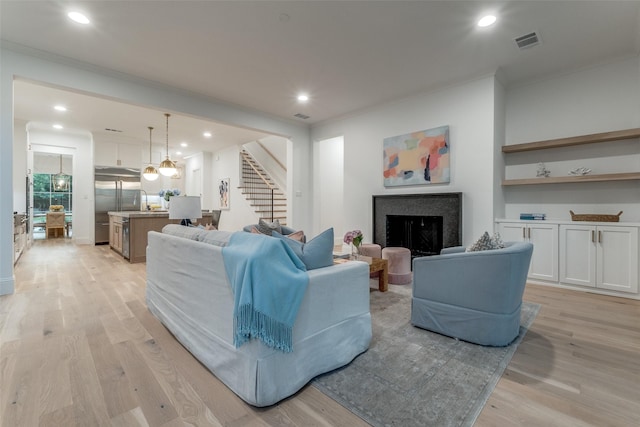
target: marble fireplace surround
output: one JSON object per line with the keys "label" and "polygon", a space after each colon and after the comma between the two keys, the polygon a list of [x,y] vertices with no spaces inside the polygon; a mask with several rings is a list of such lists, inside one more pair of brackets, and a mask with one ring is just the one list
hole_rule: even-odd
{"label": "marble fireplace surround", "polygon": [[373,195],[373,225],[374,231],[373,242],[385,247],[387,246],[386,237],[386,215],[395,215],[436,216],[443,216],[443,247],[460,246],[462,239],[462,193],[428,193],[426,194],[380,195]]}

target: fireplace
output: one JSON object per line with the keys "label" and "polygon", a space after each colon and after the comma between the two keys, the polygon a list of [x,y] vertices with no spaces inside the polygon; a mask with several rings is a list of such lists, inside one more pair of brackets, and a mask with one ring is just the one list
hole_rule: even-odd
{"label": "fireplace", "polygon": [[412,257],[438,254],[442,248],[461,245],[462,229],[462,193],[432,193],[430,194],[387,195],[373,196],[373,226],[374,230],[373,241],[383,247],[392,246],[408,247],[412,252]]}
{"label": "fireplace", "polygon": [[437,255],[443,247],[443,216],[396,215],[386,215],[386,246],[397,247],[404,247],[410,249],[412,258],[423,256]]}

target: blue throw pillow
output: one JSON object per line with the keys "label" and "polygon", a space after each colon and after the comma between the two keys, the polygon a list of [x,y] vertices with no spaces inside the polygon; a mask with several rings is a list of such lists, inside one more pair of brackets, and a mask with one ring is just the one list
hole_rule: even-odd
{"label": "blue throw pillow", "polygon": [[329,228],[312,239],[305,243],[300,242],[290,238],[275,231],[272,232],[272,237],[280,238],[291,247],[294,252],[306,266],[307,270],[315,269],[333,265],[334,228]]}

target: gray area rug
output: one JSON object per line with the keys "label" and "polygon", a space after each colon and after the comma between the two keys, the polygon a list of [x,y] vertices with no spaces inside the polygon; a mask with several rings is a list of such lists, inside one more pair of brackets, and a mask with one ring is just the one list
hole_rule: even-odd
{"label": "gray area rug", "polygon": [[402,286],[390,286],[389,292],[372,291],[370,295],[373,327],[373,338],[369,349],[347,366],[315,378],[311,384],[373,426],[472,426],[541,306],[524,302],[522,310],[520,334],[512,344],[506,347],[485,347],[457,340],[414,327],[410,323],[410,285]]}

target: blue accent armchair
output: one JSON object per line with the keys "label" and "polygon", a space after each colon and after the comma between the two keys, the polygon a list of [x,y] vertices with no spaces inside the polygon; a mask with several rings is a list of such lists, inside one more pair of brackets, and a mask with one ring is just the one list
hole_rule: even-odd
{"label": "blue accent armchair", "polygon": [[533,244],[526,242],[506,242],[506,248],[475,252],[465,252],[465,247],[444,248],[439,255],[413,259],[413,289],[411,313],[411,323],[415,326],[449,336],[478,344],[492,346],[504,346],[510,344],[519,334],[521,304],[533,248]]}

